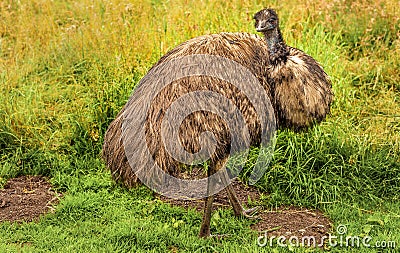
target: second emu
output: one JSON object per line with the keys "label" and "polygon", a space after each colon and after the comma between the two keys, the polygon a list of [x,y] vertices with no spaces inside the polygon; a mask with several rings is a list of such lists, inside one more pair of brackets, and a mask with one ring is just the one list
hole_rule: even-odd
{"label": "second emu", "polygon": [[[256,31],[264,33],[264,38],[249,33],[224,33],[201,36],[187,41],[179,45],[167,53],[155,64],[153,68],[165,62],[185,56],[200,54],[221,56],[234,61],[247,68],[260,82],[267,94],[273,106],[277,124],[281,128],[290,128],[296,130],[308,127],[323,120],[328,113],[333,96],[331,89],[331,83],[327,75],[322,68],[314,59],[298,49],[291,48],[285,44],[280,32],[278,17],[275,11],[271,9],[264,9],[254,15]],[[152,102],[144,125],[148,147],[153,158],[162,169],[172,175],[177,175],[181,172],[182,164],[168,154],[161,140],[161,122],[169,106],[178,98],[190,92],[201,90],[207,90],[218,93],[233,102],[239,109],[249,130],[251,145],[258,145],[260,141],[260,122],[257,117],[254,107],[242,92],[232,85],[219,79],[203,76],[193,76],[175,81],[162,90]],[[208,176],[223,168],[229,156],[230,134],[226,124],[215,114],[205,111],[197,111],[188,116],[182,123],[179,130],[179,139],[187,152],[192,153],[199,152],[201,145],[198,140],[202,133],[206,131],[213,133],[218,144],[214,153],[211,157],[208,169]],[[141,108],[141,101],[149,99],[144,93],[140,99],[131,98],[114,120],[109,127],[105,135],[102,155],[112,174],[113,179],[122,183],[127,187],[132,187],[140,183],[134,171],[145,171],[149,169],[145,167],[131,168],[125,153],[122,137],[122,124],[127,113],[133,109],[137,110]],[[210,224],[213,195],[205,199],[204,213],[199,236],[206,237],[210,236]],[[249,216],[250,210],[244,210],[237,198],[232,186],[228,184],[227,193],[236,216]],[[144,148],[137,146],[138,154]]]}

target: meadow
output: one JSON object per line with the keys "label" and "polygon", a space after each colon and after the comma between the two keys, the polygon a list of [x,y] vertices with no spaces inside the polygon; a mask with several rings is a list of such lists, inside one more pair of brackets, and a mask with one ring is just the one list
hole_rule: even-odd
{"label": "meadow", "polygon": [[[371,236],[374,241],[394,241],[400,249],[400,22],[399,1],[393,0],[335,0],[253,1],[125,0],[53,0],[8,0],[0,2],[0,151],[0,185],[18,175],[43,175],[49,178],[55,189],[63,195],[54,212],[40,218],[39,222],[16,224],[0,222],[0,252],[292,252],[315,252],[324,249],[263,247],[256,245],[257,233],[249,228],[250,220],[234,218],[232,210],[220,210],[212,222],[212,232],[233,234],[222,240],[204,240],[197,237],[202,215],[194,211],[170,206],[154,198],[152,192],[144,186],[128,190],[114,183],[100,156],[105,131],[129,97],[138,82],[162,55],[182,42],[199,35],[222,32],[254,32],[252,15],[264,7],[274,7],[279,14],[283,35],[287,43],[304,51],[319,61],[332,80],[335,99],[329,116],[323,123],[299,134],[286,130],[278,131],[275,153],[266,173],[256,186],[267,195],[263,204],[268,208],[290,205],[321,209],[333,222],[334,228],[343,223],[352,235]],[[329,252],[383,252],[378,248],[347,248],[331,247]]]}

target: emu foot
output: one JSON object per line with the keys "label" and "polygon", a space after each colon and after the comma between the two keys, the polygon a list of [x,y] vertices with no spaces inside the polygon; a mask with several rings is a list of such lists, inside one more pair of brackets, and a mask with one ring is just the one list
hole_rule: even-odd
{"label": "emu foot", "polygon": [[215,238],[219,240],[222,239],[226,238],[230,236],[229,234],[219,234],[215,235],[211,234],[210,237],[211,238]]}
{"label": "emu foot", "polygon": [[227,234],[215,234],[207,233],[209,234],[205,233],[200,233],[199,236],[200,238],[209,239],[214,238],[219,240],[225,238],[229,237],[231,235]]}
{"label": "emu foot", "polygon": [[262,208],[261,206],[257,206],[249,209],[243,209],[241,213],[241,216],[245,217],[252,220],[256,219],[260,219],[259,218],[257,215],[258,213]]}
{"label": "emu foot", "polygon": [[202,238],[207,238],[211,236],[210,229],[210,227],[208,226],[204,226],[202,225],[201,229],[200,227],[199,237]]}

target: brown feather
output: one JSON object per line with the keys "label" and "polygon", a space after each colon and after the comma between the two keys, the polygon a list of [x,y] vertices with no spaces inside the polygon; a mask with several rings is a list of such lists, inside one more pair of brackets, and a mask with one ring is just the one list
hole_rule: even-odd
{"label": "brown feather", "polygon": [[276,65],[271,65],[270,70],[270,76],[275,82],[274,104],[278,115],[279,120],[278,124],[282,127],[288,127],[294,129],[300,129],[309,126],[314,123],[323,120],[330,110],[330,105],[332,101],[333,95],[331,91],[331,83],[327,75],[319,64],[314,59],[298,49],[293,48],[289,48],[289,55],[286,62]]}
{"label": "brown feather", "polygon": [[[194,76],[175,81],[160,92],[153,101],[145,126],[148,147],[153,157],[161,168],[171,174],[176,175],[179,171],[179,162],[170,157],[162,144],[160,133],[162,120],[166,111],[175,100],[191,91],[202,90],[207,90],[220,93],[224,97],[233,101],[241,112],[248,126],[252,145],[257,145],[260,137],[260,125],[254,108],[244,94],[237,88],[231,84],[215,78],[204,76]],[[205,54],[222,56],[235,61],[246,67],[255,75],[270,96],[270,86],[265,79],[267,58],[262,56],[267,54],[264,40],[258,36],[245,33],[222,33],[198,37],[183,43],[170,51],[159,60],[153,67],[154,68],[165,62],[183,56],[198,54]],[[114,179],[121,182],[129,188],[139,183],[134,171],[146,170],[146,168],[131,168],[126,158],[121,136],[121,130],[125,111],[140,107],[140,101],[131,98],[109,127],[105,135],[102,155],[112,173]],[[229,155],[230,133],[226,126],[219,116],[205,111],[192,113],[182,124],[180,130],[181,142],[188,153],[195,153],[200,149],[199,136],[205,131],[214,132],[218,146],[211,159],[217,160]],[[146,100],[146,93],[140,99]]]}
{"label": "brown feather", "polygon": [[[222,33],[198,37],[184,42],[164,55],[153,67],[182,56],[198,54],[205,54],[222,56],[232,60],[246,67],[256,76],[268,95],[275,109],[275,114],[278,126],[299,129],[310,126],[314,122],[320,122],[329,112],[329,107],[332,100],[331,84],[327,75],[316,61],[302,51],[289,47],[289,55],[286,62],[282,62],[275,65],[270,63],[268,48],[265,40],[256,35],[244,33]],[[211,77],[197,76],[179,80],[174,82],[159,93],[153,101],[145,124],[148,147],[153,157],[161,168],[171,174],[176,175],[179,171],[180,163],[169,156],[162,144],[160,133],[162,119],[169,106],[178,98],[192,91],[201,90],[207,90],[217,92],[233,101],[239,109],[244,117],[249,130],[252,145],[258,145],[260,136],[260,124],[254,108],[244,94],[231,84]],[[180,139],[186,151],[190,153],[198,152],[200,148],[199,137],[204,131],[214,132],[218,146],[211,159],[215,161],[224,158],[229,154],[230,134],[225,124],[217,115],[202,111],[191,114],[182,124],[180,130]],[[142,98],[135,100],[131,98],[109,127],[105,135],[102,155],[112,173],[114,179],[121,182],[128,187],[136,185],[139,181],[135,175],[134,170],[130,167],[126,157],[121,137],[121,130],[125,111],[140,107],[140,101],[149,99],[144,93]],[[134,168],[138,171],[149,170],[149,177],[154,175],[150,172],[150,168]]]}

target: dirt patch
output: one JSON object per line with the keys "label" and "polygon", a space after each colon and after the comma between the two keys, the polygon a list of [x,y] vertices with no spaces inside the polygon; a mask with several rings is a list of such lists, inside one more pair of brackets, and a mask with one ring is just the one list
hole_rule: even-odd
{"label": "dirt patch", "polygon": [[331,222],[321,211],[304,208],[289,206],[291,207],[282,207],[272,210],[260,212],[258,216],[261,220],[257,223],[252,225],[251,228],[260,232],[267,233],[268,237],[275,236],[284,236],[288,239],[293,236],[294,236],[300,240],[304,237],[314,237],[318,245],[321,241],[322,236],[326,236],[331,230],[332,226]]}
{"label": "dirt patch", "polygon": [[51,185],[44,177],[38,176],[23,176],[11,179],[5,184],[4,189],[0,189],[0,222],[5,221],[17,222],[25,221],[29,222],[38,219],[39,216],[53,210],[52,205],[58,201],[60,195],[51,190]]}
{"label": "dirt patch", "polygon": [[[255,206],[253,202],[257,202],[260,198],[261,194],[256,188],[245,185],[241,182],[236,179],[232,181],[232,185],[236,193],[239,200],[246,205]],[[176,206],[187,208],[191,207],[195,209],[200,212],[203,211],[204,205],[204,200],[187,200],[171,199],[161,195],[156,196],[161,200]],[[231,207],[229,199],[228,199],[226,190],[222,190],[214,196],[213,211],[217,210],[219,208],[229,208]]]}
{"label": "dirt patch", "polygon": [[[57,203],[60,195],[51,190],[51,185],[44,177],[36,176],[23,176],[18,178],[10,179],[6,184],[4,189],[0,189],[0,221],[31,221],[35,220],[41,215],[53,210],[52,206]],[[332,226],[331,222],[321,211],[297,207],[282,207],[271,210],[262,210],[258,212],[259,220],[250,227],[259,232],[262,236],[266,230],[269,236],[284,236],[287,238],[294,236],[301,238],[307,236],[314,236],[318,244],[321,239],[321,237],[328,234]],[[233,180],[232,184],[240,201],[247,206],[251,207],[256,205],[262,195],[256,188],[248,186],[237,180]],[[202,213],[204,206],[203,200],[182,200],[170,199],[163,196],[157,196],[163,201],[173,205],[187,208],[191,207]],[[215,196],[213,208],[214,211],[219,208],[231,208],[225,189]]]}
{"label": "dirt patch", "polygon": [[[327,235],[330,231],[332,226],[331,222],[321,211],[298,207],[291,206],[289,207],[281,207],[270,210],[260,210],[257,215],[259,219],[256,223],[251,226],[252,229],[260,232],[260,235],[264,235],[264,232],[267,232],[268,236],[285,236],[288,240],[291,236],[295,236],[301,239],[302,237],[311,236],[315,237],[317,244],[321,241],[322,236]],[[232,183],[235,190],[240,201],[249,207],[256,206],[262,194],[254,187],[248,186],[238,180],[234,180]],[[204,200],[182,200],[170,199],[163,196],[158,196],[159,199],[170,204],[186,208],[193,208],[202,213],[204,206]],[[231,208],[225,189],[216,195],[214,199],[213,210],[220,208]]]}

